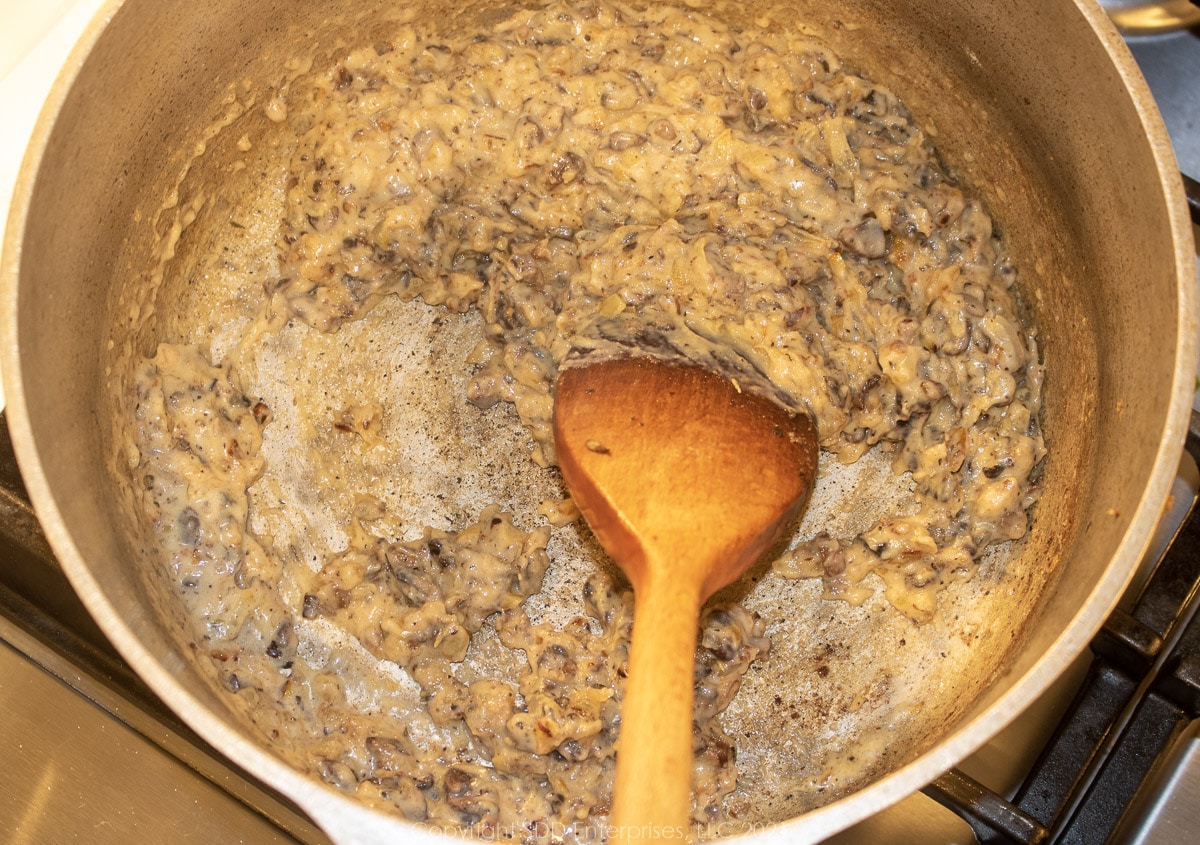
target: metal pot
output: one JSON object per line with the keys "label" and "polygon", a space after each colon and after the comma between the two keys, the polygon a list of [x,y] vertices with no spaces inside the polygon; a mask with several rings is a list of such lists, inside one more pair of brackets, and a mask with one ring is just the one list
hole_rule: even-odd
{"label": "metal pot", "polygon": [[[900,92],[920,124],[937,126],[940,154],[979,192],[1004,227],[1040,331],[1047,372],[1044,429],[1052,450],[1024,559],[1042,562],[1050,576],[1009,585],[1025,603],[1014,617],[1001,671],[991,672],[943,733],[869,786],[803,816],[754,835],[763,841],[815,842],[917,790],[983,744],[1036,698],[1085,647],[1131,577],[1163,507],[1181,452],[1193,387],[1197,314],[1193,251],[1184,197],[1170,146],[1146,88],[1115,30],[1092,0],[977,2],[782,2],[714,5],[721,14],[746,16],[775,8],[780,20],[811,25],[852,65]],[[136,672],[206,740],[305,808],[338,842],[433,841],[438,837],[371,810],[289,768],[264,741],[238,726],[170,633],[138,570],[141,557],[118,508],[108,420],[114,400],[106,385],[119,350],[142,346],[173,319],[171,293],[151,270],[165,245],[179,247],[159,209],[176,209],[201,130],[255,118],[233,112],[227,92],[278,85],[286,57],[302,50],[326,55],[347,32],[368,39],[397,9],[266,0],[206,2],[113,2],[93,24],[53,90],[25,162],[4,246],[3,361],[9,420],[23,475],[50,542],[85,604]],[[450,14],[438,3],[415,0],[405,7],[447,21],[504,4],[465,3]],[[224,135],[214,130],[204,141],[219,146]]]}

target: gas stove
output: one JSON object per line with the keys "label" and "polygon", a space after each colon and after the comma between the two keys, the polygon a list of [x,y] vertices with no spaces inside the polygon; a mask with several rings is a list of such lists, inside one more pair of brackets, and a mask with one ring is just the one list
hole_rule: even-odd
{"label": "gas stove", "polygon": [[[1000,845],[1004,843],[1175,843],[1194,839],[1200,826],[1200,622],[1193,619],[1200,602],[1200,517],[1191,516],[1200,480],[1200,417],[1194,415],[1171,509],[1131,591],[1087,652],[1048,693],[989,745],[922,791],[830,840],[841,845],[887,842],[893,845]],[[326,843],[327,837],[288,801],[231,764],[178,720],[125,665],[79,603],[40,533],[13,458],[5,426],[0,426],[0,748],[0,827],[12,842],[161,842]],[[0,36],[0,197],[10,196],[20,156],[54,76],[103,0],[50,0],[37,6],[0,0],[5,27]],[[1162,111],[1184,175],[1200,177],[1200,1],[1110,0],[1102,2],[1124,33]],[[1200,188],[1188,182],[1194,220],[1200,213]],[[0,202],[0,229],[8,208]]]}

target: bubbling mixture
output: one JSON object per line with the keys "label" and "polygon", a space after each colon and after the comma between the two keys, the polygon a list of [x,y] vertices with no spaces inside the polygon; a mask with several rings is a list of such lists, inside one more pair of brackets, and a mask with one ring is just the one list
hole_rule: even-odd
{"label": "bubbling mixture", "polygon": [[[558,483],[550,428],[556,371],[573,345],[630,322],[672,336],[688,349],[722,350],[770,381],[788,404],[814,416],[823,451],[845,465],[882,452],[908,492],[901,505],[856,534],[795,536],[767,578],[822,579],[825,598],[859,604],[881,593],[905,625],[931,621],[948,586],[971,579],[986,548],[1024,536],[1044,448],[1038,422],[1042,372],[1033,332],[1017,311],[1014,271],[982,206],[954,183],[894,93],[849,71],[817,40],[775,28],[735,30],[692,10],[556,2],[450,39],[402,25],[389,40],[346,51],[338,63],[301,73],[265,107],[294,136],[277,236],[278,263],[256,316],[218,358],[197,344],[164,343],[137,367],[130,469],[143,514],[190,615],[197,649],[210,656],[223,686],[287,759],[335,786],[419,822],[534,842],[602,839],[611,791],[633,598],[587,537],[575,543],[598,563],[567,608],[539,598],[579,517]],[[401,525],[378,494],[338,495],[341,525],[322,546],[279,530],[292,504],[272,476],[274,441],[301,450],[319,492],[347,485],[337,461],[369,462],[393,437],[430,437],[425,428],[389,433],[384,406],[369,395],[336,411],[322,433],[272,398],[250,362],[272,343],[299,362],[399,303],[418,309],[446,348],[461,348],[462,390],[453,399],[488,417],[513,409],[531,461],[553,494],[525,513],[446,500],[442,525]],[[738,601],[705,611],[696,663],[694,819],[698,825],[747,819],[738,779],[739,742],[721,724],[749,668],[772,649],[766,622]]]}

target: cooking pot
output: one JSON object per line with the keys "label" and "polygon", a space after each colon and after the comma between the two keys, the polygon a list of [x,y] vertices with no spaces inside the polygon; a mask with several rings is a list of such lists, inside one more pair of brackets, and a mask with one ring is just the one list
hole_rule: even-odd
{"label": "cooking pot", "polygon": [[[749,834],[754,841],[819,841],[913,792],[977,749],[1026,707],[1084,649],[1132,576],[1169,492],[1186,432],[1196,356],[1196,281],[1190,226],[1174,156],[1149,94],[1117,33],[1092,0],[780,2],[707,5],[724,18],[765,16],[818,33],[850,66],[898,91],[920,125],[929,126],[945,162],[982,197],[1006,235],[1046,361],[1044,492],[1020,555],[1026,565],[1004,587],[1021,609],[1007,623],[1008,637],[942,728],[864,787],[799,817]],[[265,740],[237,721],[174,636],[117,493],[123,481],[110,426],[119,399],[109,386],[124,351],[152,352],[154,338],[170,333],[187,292],[171,262],[185,264],[202,249],[183,236],[193,209],[187,191],[200,144],[215,152],[237,139],[243,122],[266,121],[262,105],[296,68],[289,56],[332,56],[342,43],[368,43],[400,15],[435,16],[444,27],[505,4],[482,0],[447,9],[445,3],[305,3],[280,0],[128,0],[109,4],[78,46],[49,98],[19,178],[3,251],[3,368],[10,426],[25,482],[51,544],[85,604],[135,671],[208,742],[300,805],[338,842],[442,841],[436,834],[366,807],[288,766]],[[209,194],[248,185],[255,175],[229,168]]]}

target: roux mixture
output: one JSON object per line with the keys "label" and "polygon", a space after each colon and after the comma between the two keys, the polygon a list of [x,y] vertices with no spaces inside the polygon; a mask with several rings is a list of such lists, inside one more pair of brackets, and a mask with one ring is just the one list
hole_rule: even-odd
{"label": "roux mixture", "polygon": [[[1032,329],[1019,318],[1015,274],[986,212],[950,178],[894,93],[852,73],[815,39],[783,31],[732,30],[702,14],[665,7],[557,3],[448,40],[400,26],[391,40],[348,51],[338,64],[301,73],[265,107],[295,135],[277,238],[278,272],[266,285],[257,320],[210,347],[166,342],[138,367],[132,477],[169,571],[224,685],[284,756],[339,788],[419,822],[536,842],[604,838],[633,599],[593,544],[582,543],[598,565],[571,608],[537,600],[555,565],[556,538],[581,531],[562,487],[527,513],[445,500],[442,524],[405,525],[369,490],[338,494],[340,529],[301,543],[279,527],[294,506],[272,475],[272,443],[300,443],[315,491],[344,487],[339,461],[387,467],[393,438],[429,438],[428,430],[390,430],[384,407],[370,395],[335,409],[320,432],[302,411],[273,404],[255,366],[270,343],[299,360],[405,301],[461,349],[462,402],[492,417],[514,408],[532,459],[553,489],[553,377],[573,343],[628,320],[686,337],[688,347],[724,349],[770,380],[791,405],[814,415],[824,452],[846,465],[883,452],[907,493],[901,506],[851,535],[797,535],[767,577],[823,580],[825,597],[859,604],[881,592],[901,621],[914,627],[933,619],[948,585],[972,578],[986,547],[1024,536],[1044,447],[1037,422],[1042,374]],[[747,819],[735,741],[722,719],[752,664],[771,650],[768,626],[745,602],[714,605],[704,616],[696,672],[694,818],[699,826]]]}

